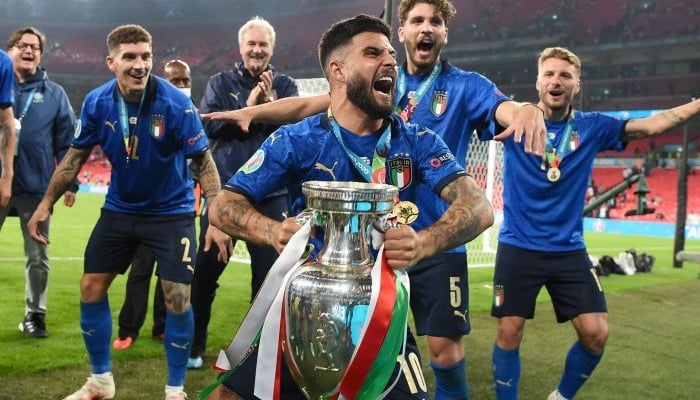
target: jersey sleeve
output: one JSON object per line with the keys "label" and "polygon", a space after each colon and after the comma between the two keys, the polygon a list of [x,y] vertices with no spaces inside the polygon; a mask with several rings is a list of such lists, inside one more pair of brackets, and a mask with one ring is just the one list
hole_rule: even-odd
{"label": "jersey sleeve", "polygon": [[294,175],[295,166],[293,146],[287,126],[283,126],[266,139],[260,147],[232,177],[224,186],[224,190],[229,190],[244,195],[254,203],[263,199],[268,195],[286,188],[288,178]]}
{"label": "jersey sleeve", "polygon": [[464,92],[465,96],[464,103],[467,107],[467,115],[473,116],[475,123],[474,127],[479,137],[483,140],[488,140],[505,129],[499,125],[496,120],[496,110],[500,104],[511,99],[502,93],[492,81],[480,74],[476,73],[470,73],[466,82],[468,89]]}
{"label": "jersey sleeve", "polygon": [[462,166],[457,161],[455,156],[441,138],[431,130],[427,128],[416,126],[417,132],[416,136],[418,153],[416,159],[417,159],[419,171],[425,182],[435,193],[439,195],[444,187],[460,176],[465,176],[466,172]]}
{"label": "jersey sleeve", "polygon": [[93,94],[88,94],[85,99],[81,108],[81,113],[80,117],[76,122],[73,138],[71,142],[71,146],[79,149],[90,148],[99,143],[98,129],[99,125],[97,121],[98,117],[98,102]]}
{"label": "jersey sleeve", "polygon": [[13,82],[14,78],[11,59],[9,57],[5,52],[0,51],[0,105],[3,109],[14,105],[14,99]]}

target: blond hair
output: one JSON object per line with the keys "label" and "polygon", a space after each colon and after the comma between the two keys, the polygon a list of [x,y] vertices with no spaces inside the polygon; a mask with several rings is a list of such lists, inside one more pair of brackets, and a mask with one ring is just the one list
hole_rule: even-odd
{"label": "blond hair", "polygon": [[538,58],[538,67],[541,67],[544,61],[551,58],[556,58],[568,62],[574,66],[579,76],[581,75],[581,61],[579,57],[574,53],[566,48],[560,47],[550,47],[544,49],[540,54]]}

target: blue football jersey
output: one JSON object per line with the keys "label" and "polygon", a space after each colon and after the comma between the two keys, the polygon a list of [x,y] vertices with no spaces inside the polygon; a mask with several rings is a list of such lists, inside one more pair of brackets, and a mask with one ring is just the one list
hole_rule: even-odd
{"label": "blue football jersey", "polygon": [[13,83],[14,79],[13,65],[11,59],[7,53],[0,49],[0,106],[7,107],[13,105],[14,101]]}
{"label": "blue football jersey", "polygon": [[[90,92],[84,100],[80,120],[71,145],[76,148],[88,148],[99,144],[112,165],[111,179],[103,208],[110,211],[159,215],[185,214],[194,212],[193,182],[188,171],[187,159],[206,150],[208,143],[202,124],[193,104],[189,98],[162,78],[150,76],[142,106],[132,104],[128,106],[130,124],[135,121],[135,127],[124,128],[121,121],[126,118],[120,110],[120,98],[115,79]],[[125,138],[128,134],[129,129],[133,129],[134,140],[128,155]]]}
{"label": "blue football jersey", "polygon": [[[261,147],[227,183],[225,189],[243,194],[255,204],[271,192],[284,188],[288,189],[291,215],[295,215],[305,208],[300,182],[316,180],[321,181],[366,181],[357,170],[333,133],[326,115],[320,114],[305,119],[296,124],[282,126],[267,139]],[[415,190],[420,186],[425,186],[438,193],[448,184],[458,177],[467,174],[441,139],[430,130],[411,124],[407,125],[395,115],[391,118],[391,134],[386,156],[386,183],[399,187],[399,199],[413,201],[421,211],[433,205],[423,203]],[[341,135],[347,147],[365,161],[372,159],[381,131],[374,135],[357,136],[340,127]]]}
{"label": "blue football jersey", "polygon": [[[409,122],[428,127],[443,139],[460,164],[464,165],[473,131],[477,131],[482,137],[489,138],[501,130],[495,119],[495,111],[499,104],[510,99],[499,91],[495,84],[479,73],[464,71],[451,65],[446,60],[441,63],[442,70],[417,104]],[[431,225],[442,216],[449,205],[431,190],[424,187],[418,194],[425,204],[430,204],[434,206],[422,210],[413,226],[419,230]],[[406,73],[406,87],[403,96],[398,90],[396,100],[399,109],[403,109],[428,76],[415,76]],[[465,245],[448,251],[453,253],[466,252]]]}
{"label": "blue football jersey", "polygon": [[539,157],[524,152],[524,143],[515,143],[513,136],[505,141],[504,182],[503,194],[504,202],[504,220],[499,235],[499,241],[530,250],[559,252],[584,249],[582,214],[585,203],[585,193],[590,180],[594,159],[598,152],[609,150],[623,150],[625,144],[620,141],[626,122],[599,113],[575,111],[570,130],[566,128],[568,121],[546,121],[549,146],[563,157],[558,166],[560,173],[559,179],[553,182],[546,177],[551,164]]}

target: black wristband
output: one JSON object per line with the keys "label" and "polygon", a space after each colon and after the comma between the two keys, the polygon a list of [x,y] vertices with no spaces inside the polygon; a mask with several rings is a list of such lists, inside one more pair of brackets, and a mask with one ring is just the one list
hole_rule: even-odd
{"label": "black wristband", "polygon": [[544,117],[545,113],[543,109],[536,104],[534,103],[525,103],[524,102],[523,107],[528,105],[532,106],[536,108],[541,112],[543,112],[542,113]]}

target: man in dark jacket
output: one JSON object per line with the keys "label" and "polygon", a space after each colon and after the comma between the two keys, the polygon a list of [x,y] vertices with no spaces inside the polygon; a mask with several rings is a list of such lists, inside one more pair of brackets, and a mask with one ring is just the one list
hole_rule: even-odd
{"label": "man in dark jacket", "polygon": [[[298,90],[293,78],[276,71],[269,62],[274,50],[275,40],[275,29],[264,19],[256,17],[243,24],[238,33],[238,39],[242,61],[235,64],[233,69],[213,75],[208,82],[200,107],[200,113],[227,110],[232,110],[269,102],[278,98],[298,96]],[[226,267],[227,261],[217,260],[218,249],[205,242],[204,237],[200,235],[200,245],[192,288],[192,303],[195,316],[195,333],[188,368],[200,368],[206,345],[207,330],[218,279]],[[262,143],[278,126],[274,125],[256,124],[251,125],[249,133],[245,133],[235,124],[209,121],[205,123],[205,129],[210,142],[214,158],[223,184],[251,157]],[[252,282],[252,299],[260,287],[268,271],[278,256],[273,249],[247,244],[251,260]],[[256,205],[257,210],[269,217],[281,221],[285,217],[287,208],[286,192],[275,192]],[[201,215],[201,232],[205,232],[208,225],[208,215],[206,211]]]}
{"label": "man in dark jacket", "polygon": [[[27,232],[26,224],[44,195],[56,164],[64,157],[73,136],[75,117],[64,88],[49,79],[45,70],[39,66],[46,42],[45,34],[33,27],[24,27],[13,32],[7,42],[6,48],[13,62],[15,75],[14,84],[15,100],[14,115],[16,123],[16,150],[14,160],[14,175],[11,200],[7,208],[0,210],[0,228],[9,212],[19,216],[24,240],[25,253],[27,257],[25,293],[26,300],[24,320],[19,324],[19,330],[34,338],[44,338],[48,336],[45,323],[49,265],[47,246],[34,241]],[[69,207],[73,206],[78,188],[77,181],[64,193],[64,204]],[[49,223],[42,227],[44,236],[49,237]]]}

